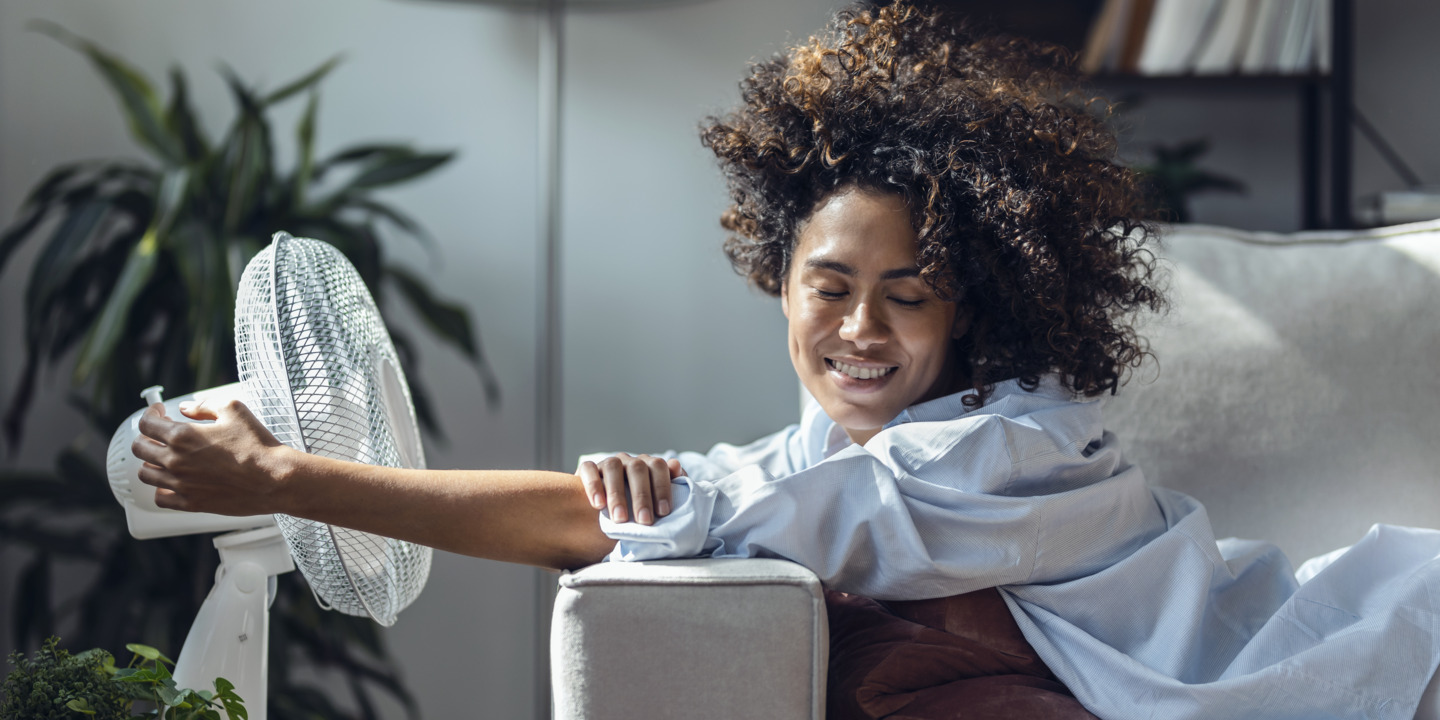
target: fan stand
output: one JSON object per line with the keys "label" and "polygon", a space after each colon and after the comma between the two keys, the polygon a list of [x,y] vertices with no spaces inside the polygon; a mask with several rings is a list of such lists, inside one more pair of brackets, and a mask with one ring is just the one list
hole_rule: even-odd
{"label": "fan stand", "polygon": [[210,689],[216,677],[223,677],[234,684],[236,693],[245,701],[250,720],[266,720],[269,609],[274,597],[275,576],[296,569],[289,549],[278,526],[269,526],[219,535],[212,540],[221,557],[214,586],[199,610],[177,660],[173,677],[179,688]]}

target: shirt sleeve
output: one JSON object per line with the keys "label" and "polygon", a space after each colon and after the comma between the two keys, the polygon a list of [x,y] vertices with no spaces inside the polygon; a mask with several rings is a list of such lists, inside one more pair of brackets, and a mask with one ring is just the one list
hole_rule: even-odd
{"label": "shirt sleeve", "polygon": [[1114,441],[1095,426],[1071,432],[1065,421],[1069,410],[1057,408],[1058,419],[1029,415],[1017,418],[980,414],[945,421],[904,423],[885,429],[864,446],[852,445],[822,461],[781,474],[788,466],[768,455],[719,477],[677,478],[675,511],[650,526],[614,523],[602,514],[602,531],[619,542],[609,560],[639,560],[682,557],[776,557],[809,567],[830,588],[884,600],[943,597],[995,586],[1056,581],[1101,570],[1142,542],[1133,529],[1153,521],[1156,510],[1143,476],[1124,462]]}
{"label": "shirt sleeve", "polygon": [[786,558],[810,568],[828,587],[878,598],[937,597],[1026,580],[1031,574],[1040,512],[1036,503],[995,493],[1007,484],[1013,468],[1000,422],[907,423],[884,431],[864,447],[853,445],[810,467],[777,476],[780,463],[750,462],[720,477],[677,478],[675,512],[651,526],[614,523],[602,516],[602,530],[619,541],[611,560],[636,560],[691,556]]}

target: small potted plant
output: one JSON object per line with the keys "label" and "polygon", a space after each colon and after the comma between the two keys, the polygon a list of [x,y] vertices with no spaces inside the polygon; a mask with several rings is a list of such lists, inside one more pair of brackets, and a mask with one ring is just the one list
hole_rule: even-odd
{"label": "small potted plant", "polygon": [[30,659],[16,652],[8,660],[15,668],[8,673],[4,683],[4,699],[0,706],[0,720],[73,720],[79,718],[98,720],[125,720],[148,717],[172,720],[247,720],[248,714],[243,699],[235,693],[233,684],[223,678],[215,678],[213,691],[177,688],[169,669],[175,664],[153,647],[139,644],[126,645],[133,655],[127,667],[117,667],[111,654],[101,649],[92,649],[73,655],[59,647],[59,639],[51,636]]}

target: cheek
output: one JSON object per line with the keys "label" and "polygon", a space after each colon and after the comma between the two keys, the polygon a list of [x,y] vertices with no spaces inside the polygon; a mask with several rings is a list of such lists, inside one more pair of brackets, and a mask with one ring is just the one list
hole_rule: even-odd
{"label": "cheek", "polygon": [[954,317],[953,313],[943,311],[915,317],[909,325],[907,335],[910,339],[908,350],[919,364],[932,371],[944,366],[951,344]]}
{"label": "cheek", "polygon": [[812,300],[801,299],[790,304],[790,319],[792,328],[797,329],[800,336],[812,336],[826,333],[830,325],[835,324],[838,313],[834,303],[828,303]]}

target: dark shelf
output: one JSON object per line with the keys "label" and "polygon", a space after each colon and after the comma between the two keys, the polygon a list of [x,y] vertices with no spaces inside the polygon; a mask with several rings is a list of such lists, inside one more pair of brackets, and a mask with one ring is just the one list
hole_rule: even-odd
{"label": "dark shelf", "polygon": [[1331,81],[1331,75],[1314,73],[1298,74],[1149,75],[1110,73],[1089,76],[1091,82],[1100,87],[1120,87],[1128,89],[1187,90],[1216,89],[1221,90],[1252,89],[1288,89],[1306,86],[1325,85]]}
{"label": "dark shelf", "polygon": [[1109,73],[1090,76],[1090,82],[1098,89],[1114,92],[1144,93],[1227,92],[1266,90],[1296,93],[1299,102],[1297,138],[1300,146],[1298,176],[1301,192],[1301,222],[1304,229],[1349,228],[1353,225],[1351,202],[1352,173],[1353,77],[1353,38],[1354,0],[1332,0],[1331,73],[1279,74],[1171,75],[1157,76],[1121,73]]}

